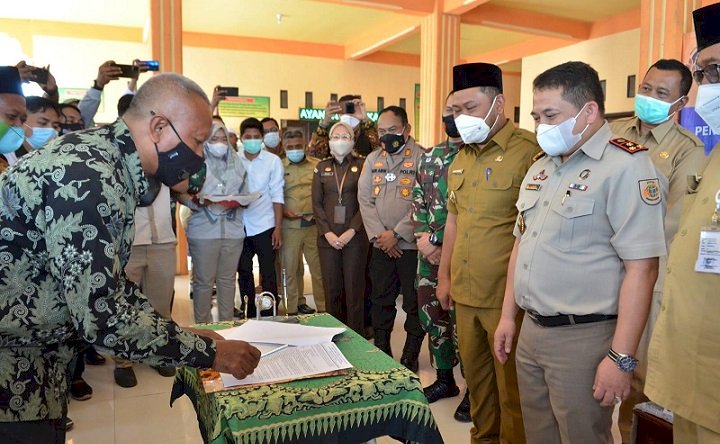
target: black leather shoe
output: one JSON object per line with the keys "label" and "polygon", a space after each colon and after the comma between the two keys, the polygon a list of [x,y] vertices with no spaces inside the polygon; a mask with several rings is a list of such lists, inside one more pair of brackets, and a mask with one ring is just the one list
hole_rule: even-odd
{"label": "black leather shoe", "polygon": [[93,392],[92,388],[81,378],[72,382],[70,388],[70,393],[72,398],[79,401],[84,401],[92,398]]}
{"label": "black leather shoe", "polygon": [[153,366],[152,368],[156,370],[161,376],[166,377],[174,377],[176,372],[176,368],[175,367],[165,366]]}
{"label": "black leather shoe", "polygon": [[419,369],[419,363],[418,361],[420,350],[423,340],[423,336],[414,336],[408,335],[402,352],[400,363],[416,374]]}
{"label": "black leather shoe", "polygon": [[424,394],[427,399],[428,403],[432,403],[441,399],[458,396],[459,392],[459,387],[453,382],[442,381],[438,379],[431,385],[423,389]]}
{"label": "black leather shoe", "polygon": [[298,312],[302,314],[312,314],[316,313],[316,310],[306,304],[300,304],[298,307]]}
{"label": "black leather shoe", "polygon": [[91,346],[84,353],[85,363],[89,365],[102,365],[106,363],[106,358],[99,354],[95,348]]}
{"label": "black leather shoe", "polygon": [[115,381],[118,385],[122,387],[127,388],[133,387],[137,385],[137,380],[134,371],[132,367],[126,368],[115,368],[114,373],[114,377]]}
{"label": "black leather shoe", "polygon": [[454,414],[454,418],[459,422],[468,423],[472,420],[470,413],[470,408],[469,391],[466,390],[465,396],[461,402],[458,406]]}

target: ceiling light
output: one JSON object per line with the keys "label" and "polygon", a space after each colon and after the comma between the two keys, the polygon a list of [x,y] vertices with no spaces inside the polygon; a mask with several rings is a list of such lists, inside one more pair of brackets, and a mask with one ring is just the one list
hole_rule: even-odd
{"label": "ceiling light", "polygon": [[281,24],[282,21],[284,17],[285,16],[281,13],[277,13],[276,16],[276,22],[278,25]]}

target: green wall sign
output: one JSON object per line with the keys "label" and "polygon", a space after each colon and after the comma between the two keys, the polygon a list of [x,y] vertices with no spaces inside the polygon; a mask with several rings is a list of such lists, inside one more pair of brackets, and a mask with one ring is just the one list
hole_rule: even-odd
{"label": "green wall sign", "polygon": [[219,112],[222,117],[240,117],[244,118],[253,117],[260,119],[270,116],[270,98],[261,96],[239,96],[235,97],[228,97],[224,100],[220,101],[219,106]]}
{"label": "green wall sign", "polygon": [[[299,120],[316,121],[323,120],[325,116],[325,109],[317,108],[299,108]],[[378,118],[378,112],[374,111],[368,111],[367,114],[368,118],[373,122],[376,122]],[[332,116],[331,121],[339,121],[339,117],[337,114]]]}

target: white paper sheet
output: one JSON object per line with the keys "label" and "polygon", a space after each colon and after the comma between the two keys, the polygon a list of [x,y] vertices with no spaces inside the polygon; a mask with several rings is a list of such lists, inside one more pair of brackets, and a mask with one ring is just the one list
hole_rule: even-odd
{"label": "white paper sheet", "polygon": [[337,346],[331,342],[298,347],[290,347],[276,352],[261,358],[259,363],[253,374],[242,380],[237,379],[229,374],[221,373],[222,382],[225,388],[242,385],[268,384],[275,382],[296,380],[312,376],[350,368],[352,367]]}
{"label": "white paper sheet", "polygon": [[233,327],[228,329],[218,330],[217,333],[227,339],[241,340],[254,343],[285,344],[296,346],[312,345],[331,342],[333,337],[345,331],[345,328],[331,328],[308,326],[278,322],[266,321],[249,320],[237,327]]}

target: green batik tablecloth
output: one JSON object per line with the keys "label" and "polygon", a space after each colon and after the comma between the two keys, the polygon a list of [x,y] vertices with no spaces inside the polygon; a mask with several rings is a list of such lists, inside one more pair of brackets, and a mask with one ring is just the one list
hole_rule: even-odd
{"label": "green batik tablecloth", "polygon": [[[352,444],[387,435],[403,441],[425,444],[443,443],[418,378],[416,375],[379,350],[349,328],[345,333],[336,337],[335,342],[346,357],[354,366],[347,375],[327,377],[254,387],[239,388],[213,393],[205,393],[197,370],[189,367],[178,369],[170,402],[186,394],[195,406],[202,436],[206,443],[278,444],[291,443],[303,444],[330,443]],[[300,316],[301,324],[331,327],[343,326],[338,320],[327,314]],[[227,325],[215,325],[209,328],[223,328]]]}

